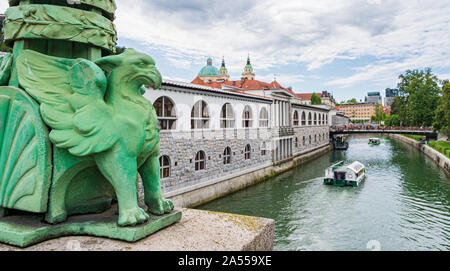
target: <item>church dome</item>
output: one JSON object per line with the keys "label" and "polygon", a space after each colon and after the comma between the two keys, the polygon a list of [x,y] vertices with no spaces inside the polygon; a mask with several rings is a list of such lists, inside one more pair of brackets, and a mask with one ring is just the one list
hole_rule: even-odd
{"label": "church dome", "polygon": [[210,58],[208,58],[207,63],[207,65],[201,69],[198,75],[199,76],[221,76],[219,70],[215,67],[212,64],[212,59]]}

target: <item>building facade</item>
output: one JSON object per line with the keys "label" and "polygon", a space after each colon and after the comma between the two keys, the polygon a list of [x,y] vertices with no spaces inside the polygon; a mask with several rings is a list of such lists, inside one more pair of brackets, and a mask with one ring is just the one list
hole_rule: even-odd
{"label": "building facade", "polygon": [[300,104],[290,99],[294,96],[282,89],[273,89],[268,96],[225,90],[187,83],[165,80],[159,90],[150,89],[143,95],[154,104],[161,127],[160,135],[161,145],[160,153],[161,181],[163,192],[176,195],[222,180],[248,172],[271,166],[291,159],[298,155],[328,144],[329,138],[328,110]]}
{"label": "building facade", "polygon": [[368,92],[368,94],[365,98],[365,102],[367,103],[371,103],[375,104],[378,103],[382,105],[383,103],[383,101],[380,92]]}
{"label": "building facade", "polygon": [[192,83],[164,80],[159,90],[148,89],[144,95],[154,106],[161,126],[160,137],[160,170],[162,190],[167,196],[172,197],[192,193],[252,172],[256,172],[292,161],[295,157],[329,145],[329,109],[302,104],[302,100],[296,97],[292,90],[283,87],[275,81],[270,83],[255,80],[251,64],[246,65],[244,72],[247,76],[235,81],[228,81],[224,59],[220,71],[212,66],[212,60],[208,59],[207,64],[199,73]]}
{"label": "building facade", "polygon": [[399,96],[398,95],[398,89],[393,89],[387,88],[385,91],[385,106],[387,106],[391,107],[394,101],[395,97]]}
{"label": "building facade", "polygon": [[336,107],[338,111],[342,112],[353,121],[367,121],[371,119],[371,117],[375,115],[375,111],[376,105],[375,103],[356,103],[354,104],[343,104]]}

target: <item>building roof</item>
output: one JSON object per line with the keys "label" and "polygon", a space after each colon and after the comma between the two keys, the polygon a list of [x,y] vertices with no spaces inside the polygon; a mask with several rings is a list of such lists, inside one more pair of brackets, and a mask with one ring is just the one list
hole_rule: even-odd
{"label": "building roof", "polygon": [[238,90],[223,90],[220,88],[212,87],[199,84],[191,83],[187,83],[178,81],[163,79],[162,84],[162,85],[179,87],[192,89],[212,92],[229,95],[236,95],[245,97],[249,98],[253,98],[262,99],[266,101],[270,101],[273,99],[272,98],[261,95],[251,94],[253,93],[248,93]]}
{"label": "building roof", "polygon": [[202,68],[199,73],[198,76],[220,76],[220,73],[218,69],[212,65],[212,59],[210,58],[208,58],[207,63],[207,65]]}
{"label": "building roof", "polygon": [[282,86],[276,81],[269,83],[257,80],[249,80],[244,78],[240,80],[230,81],[229,80],[209,81],[205,82],[198,77],[196,77],[191,83],[215,88],[219,88],[221,89],[223,85],[242,90],[242,91],[253,90],[262,90],[278,89],[282,89],[294,95],[296,94],[291,90]]}
{"label": "building roof", "polygon": [[[295,93],[295,96],[298,98],[305,100],[311,100],[311,98],[312,94],[315,94],[313,93]],[[322,97],[322,94],[321,93],[314,93],[317,95],[320,97]]]}

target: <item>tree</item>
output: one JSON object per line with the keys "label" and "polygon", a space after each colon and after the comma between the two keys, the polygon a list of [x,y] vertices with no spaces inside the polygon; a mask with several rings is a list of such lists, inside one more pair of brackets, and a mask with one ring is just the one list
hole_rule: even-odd
{"label": "tree", "polygon": [[320,97],[315,93],[313,93],[311,97],[311,104],[315,105],[322,104],[322,101]]}
{"label": "tree", "polygon": [[376,122],[380,122],[385,120],[386,116],[386,114],[382,105],[378,103],[377,102],[375,109],[375,115],[370,119]]}
{"label": "tree", "polygon": [[399,76],[400,82],[398,83],[399,97],[396,97],[394,101],[392,113],[394,114],[398,114],[403,125],[414,126],[431,126],[434,118],[434,114],[439,100],[440,87],[439,86],[439,80],[432,72],[430,68],[426,68],[425,70],[408,70],[403,74]]}
{"label": "tree", "polygon": [[437,107],[435,111],[434,121],[433,124],[433,128],[444,134],[448,136],[450,135],[450,83],[449,81],[445,81],[443,86],[442,89],[442,95],[440,99]]}
{"label": "tree", "polygon": [[347,103],[357,103],[357,99],[355,98],[353,98],[349,100],[348,99]]}
{"label": "tree", "polygon": [[386,126],[400,126],[400,120],[399,116],[395,114],[391,114],[390,116],[386,116],[385,123]]}

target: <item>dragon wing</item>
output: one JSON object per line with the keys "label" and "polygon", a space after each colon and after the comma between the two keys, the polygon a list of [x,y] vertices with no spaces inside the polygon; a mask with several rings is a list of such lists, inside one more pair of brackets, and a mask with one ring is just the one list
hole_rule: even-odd
{"label": "dragon wing", "polygon": [[52,57],[29,50],[24,50],[17,59],[16,65],[20,84],[33,98],[39,102],[41,114],[44,121],[52,130],[49,136],[51,141],[58,147],[68,149],[71,154],[79,156],[84,156],[105,151],[112,147],[119,140],[113,124],[113,110],[104,102],[104,97],[107,86],[107,80],[102,70],[92,62],[84,59],[71,59]]}

